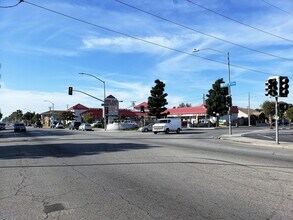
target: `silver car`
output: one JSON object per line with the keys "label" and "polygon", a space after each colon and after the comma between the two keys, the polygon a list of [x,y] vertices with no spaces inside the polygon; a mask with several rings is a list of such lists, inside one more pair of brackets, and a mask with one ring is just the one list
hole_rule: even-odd
{"label": "silver car", "polygon": [[79,130],[86,131],[91,131],[92,130],[92,126],[88,123],[83,123],[79,126]]}
{"label": "silver car", "polygon": [[138,131],[145,132],[152,131],[152,125],[154,124],[149,124],[138,128]]}

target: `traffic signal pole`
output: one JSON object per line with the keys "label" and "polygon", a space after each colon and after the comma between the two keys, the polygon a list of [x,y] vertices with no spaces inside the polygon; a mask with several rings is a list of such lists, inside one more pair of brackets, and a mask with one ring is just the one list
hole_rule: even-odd
{"label": "traffic signal pole", "polygon": [[[276,144],[279,144],[279,127],[278,123],[279,119],[278,109],[278,97],[288,97],[289,91],[289,80],[287,76],[272,76],[274,77],[269,77],[265,84],[265,94],[266,96],[275,97],[275,117],[276,137]],[[280,110],[282,110],[281,107],[280,105]]]}
{"label": "traffic signal pole", "polygon": [[275,97],[275,101],[276,99],[275,104],[275,119],[276,135],[276,144],[279,144],[279,130],[278,119],[279,121],[278,112],[278,97]]}
{"label": "traffic signal pole", "polygon": [[[232,100],[231,92],[230,81],[231,83],[230,76],[230,55],[228,51],[227,56],[228,72],[228,80],[229,84],[228,89],[228,94],[231,98]],[[228,110],[229,112],[228,116],[229,124],[229,135],[232,135],[232,131],[231,118],[231,107],[230,105]],[[232,104],[232,101],[231,102]]]}

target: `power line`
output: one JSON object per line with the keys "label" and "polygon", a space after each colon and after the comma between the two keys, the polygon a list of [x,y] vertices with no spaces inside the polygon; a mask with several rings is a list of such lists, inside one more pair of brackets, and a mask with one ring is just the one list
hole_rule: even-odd
{"label": "power line", "polygon": [[188,2],[201,8],[211,12],[225,18],[235,22],[242,25],[258,31],[283,40],[293,43],[293,40],[288,39],[283,37],[269,32],[256,27],[250,25],[237,20],[233,18],[232,18],[220,13],[206,7],[198,4],[190,0],[185,0]]}
{"label": "power line", "polygon": [[12,8],[18,6],[22,1],[23,3],[23,0],[19,0],[19,2],[13,5],[5,6],[0,6],[0,8],[5,8],[3,9],[8,8]]}
{"label": "power line", "polygon": [[[227,65],[227,63],[211,59],[206,57],[202,57],[193,53],[180,50],[163,45],[150,41],[137,37],[118,31],[99,25],[68,15],[39,5],[23,0],[23,2],[42,9],[71,19],[82,23],[96,27],[110,32],[125,36],[139,41],[170,50],[174,52],[175,52],[199,58],[216,63],[220,64]],[[236,68],[244,70],[251,72],[255,72],[264,74],[269,75],[275,75],[272,73],[270,73],[241,66],[230,64],[230,66]]]}
{"label": "power line", "polygon": [[272,7],[273,7],[279,10],[288,14],[292,15],[293,14],[289,12],[284,10],[281,8],[268,2],[264,0],[262,0],[263,2],[271,6]]}
{"label": "power line", "polygon": [[289,61],[293,61],[293,59],[283,57],[279,56],[269,53],[265,52],[255,49],[244,46],[227,40],[214,36],[213,35],[202,32],[195,29],[179,23],[168,19],[152,13],[137,7],[124,2],[119,0],[112,0],[139,11],[155,17],[168,22],[184,28],[203,35],[219,40],[226,43],[231,44],[238,47],[245,49],[262,54],[272,57],[280,59]]}

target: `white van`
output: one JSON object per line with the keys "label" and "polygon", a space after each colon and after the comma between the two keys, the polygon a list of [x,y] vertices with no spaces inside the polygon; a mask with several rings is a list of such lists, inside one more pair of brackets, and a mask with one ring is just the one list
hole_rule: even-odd
{"label": "white van", "polygon": [[167,135],[169,132],[173,132],[180,133],[182,127],[181,124],[181,119],[179,118],[165,118],[163,119],[158,119],[155,123],[152,128],[152,132],[153,130],[154,134],[157,134],[159,132],[165,132]]}

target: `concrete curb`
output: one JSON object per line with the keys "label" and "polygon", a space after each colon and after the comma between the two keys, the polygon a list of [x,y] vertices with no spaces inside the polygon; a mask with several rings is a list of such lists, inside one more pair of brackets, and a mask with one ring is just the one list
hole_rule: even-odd
{"label": "concrete curb", "polygon": [[219,139],[232,142],[241,143],[249,145],[267,147],[273,148],[286,149],[293,150],[293,143],[289,142],[279,142],[279,144],[276,144],[275,141],[271,141],[255,139],[247,137],[243,137],[242,135],[247,134],[249,133],[244,133],[242,134],[238,134],[230,136],[228,135],[222,135],[218,137]]}

